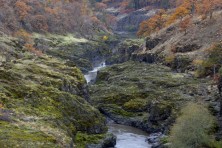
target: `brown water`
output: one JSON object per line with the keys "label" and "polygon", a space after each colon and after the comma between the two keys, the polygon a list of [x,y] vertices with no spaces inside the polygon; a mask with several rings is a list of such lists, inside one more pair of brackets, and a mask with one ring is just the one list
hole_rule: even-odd
{"label": "brown water", "polygon": [[112,133],[117,136],[117,143],[115,148],[151,148],[151,144],[150,146],[146,141],[146,139],[149,135],[145,132],[136,128],[135,128],[128,126],[116,124],[113,124],[113,123],[108,125],[109,129],[109,132]]}

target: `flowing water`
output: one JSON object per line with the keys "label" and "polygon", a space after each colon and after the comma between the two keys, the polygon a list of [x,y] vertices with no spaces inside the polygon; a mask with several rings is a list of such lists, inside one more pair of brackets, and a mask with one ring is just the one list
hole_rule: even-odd
{"label": "flowing water", "polygon": [[[108,124],[109,132],[112,133],[117,136],[117,140],[116,147],[114,148],[151,148],[151,145],[147,144],[149,143],[145,141],[148,136],[148,134],[139,129],[128,126],[111,123]],[[88,83],[96,79],[97,73],[98,71],[106,66],[105,62],[101,62],[101,63],[96,65],[93,70],[88,72],[85,76],[85,78],[87,82]]]}
{"label": "flowing water", "polygon": [[91,81],[96,79],[97,75],[97,72],[102,68],[106,67],[106,66],[105,62],[100,62],[102,63],[96,64],[96,66],[92,69],[94,70],[90,71],[85,75],[84,75],[87,82],[87,83],[91,82]]}
{"label": "flowing water", "polygon": [[128,126],[116,124],[110,124],[108,125],[109,129],[109,132],[112,133],[117,136],[117,140],[116,147],[114,148],[151,148],[151,145],[148,144],[148,142],[146,142],[146,140],[149,135],[145,132],[136,128],[135,128]]}

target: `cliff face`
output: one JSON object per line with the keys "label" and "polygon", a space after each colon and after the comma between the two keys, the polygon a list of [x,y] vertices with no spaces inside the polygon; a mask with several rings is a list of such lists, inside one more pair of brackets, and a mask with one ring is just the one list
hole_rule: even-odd
{"label": "cliff face", "polygon": [[143,61],[145,62],[150,61],[150,57],[154,59],[153,62],[161,62],[175,69],[182,70],[180,71],[190,70],[194,69],[194,61],[200,60],[204,60],[208,57],[208,52],[207,52],[210,47],[216,43],[220,43],[222,41],[221,22],[222,22],[221,11],[219,11],[214,13],[213,19],[209,19],[203,20],[195,16],[193,17],[189,27],[187,28],[186,33],[180,30],[179,21],[168,27],[163,29],[147,38],[145,46],[133,53],[133,57],[137,60]]}
{"label": "cliff face", "polygon": [[75,65],[80,68],[82,72],[86,72],[92,69],[92,67],[95,61],[100,60],[104,57],[109,54],[109,44],[103,40],[102,41],[102,37],[98,36],[95,35],[94,40],[89,40],[84,38],[78,37],[72,34],[65,35],[47,34],[49,35],[34,34],[35,48],[36,48],[53,57],[61,58],[62,59],[68,61],[67,64],[71,65]]}
{"label": "cliff face", "polygon": [[80,70],[75,66],[71,66],[63,60],[51,57],[45,55],[37,56],[23,49],[18,39],[7,36],[1,36],[0,39],[0,62],[1,60],[0,68],[0,147],[60,147],[65,147],[74,146],[74,140],[77,133],[82,132],[93,134],[103,133],[106,131],[105,120],[99,112],[86,101],[88,99],[88,94],[85,80]]}
{"label": "cliff face", "polygon": [[117,15],[117,21],[114,27],[114,30],[118,32],[136,32],[138,29],[141,22],[148,19],[154,15],[155,15],[156,10],[149,10],[143,9],[139,9],[139,10],[131,12],[132,13],[125,14],[121,14]]}

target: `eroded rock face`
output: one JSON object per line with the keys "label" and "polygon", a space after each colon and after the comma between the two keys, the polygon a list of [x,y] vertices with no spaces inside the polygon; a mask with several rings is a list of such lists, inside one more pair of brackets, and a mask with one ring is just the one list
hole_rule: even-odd
{"label": "eroded rock face", "polygon": [[187,44],[189,45],[185,45],[176,47],[175,52],[179,52],[184,53],[193,51],[197,50],[201,48],[202,47],[196,44]]}
{"label": "eroded rock face", "polygon": [[[98,43],[97,41],[86,40],[88,39],[67,35],[61,36],[63,35],[51,35],[47,36],[37,35],[35,37],[35,48],[44,52],[45,53],[54,57],[58,57],[68,61],[66,62],[70,65],[75,65],[80,68],[83,73],[87,72],[92,69],[92,68],[94,61],[99,60],[109,54],[109,48],[108,50],[109,44],[105,42]],[[96,40],[100,40],[102,39],[98,39]]]}
{"label": "eroded rock face", "polygon": [[152,53],[148,53],[144,54],[139,54],[141,55],[136,54],[132,54],[132,60],[142,62],[149,63],[149,64],[153,63],[158,62],[158,56],[156,54]]}
{"label": "eroded rock face", "polygon": [[123,14],[117,15],[117,22],[114,28],[115,31],[120,31],[133,32],[137,31],[139,26],[141,22],[148,19],[154,15],[155,15],[156,10],[149,10],[142,9],[138,10],[128,14]]}
{"label": "eroded rock face", "polygon": [[208,94],[210,100],[214,100],[214,93],[208,89],[208,81],[195,79],[186,74],[178,73],[173,73],[169,67],[154,64],[150,64],[135,62],[126,62],[126,63],[114,65],[100,71],[95,85],[90,86],[90,93],[92,97],[92,102],[98,107],[101,112],[113,120],[117,123],[136,127],[148,132],[165,132],[169,130],[169,126],[173,123],[175,118],[181,107],[189,101],[194,101],[198,98],[204,98],[204,93]]}
{"label": "eroded rock face", "polygon": [[140,49],[141,45],[141,44],[143,41],[144,40],[134,39],[128,39],[126,40],[125,40],[118,44],[118,46],[114,48],[112,53],[110,57],[106,60],[106,64],[110,65],[113,64],[117,63],[121,63],[131,60],[133,57],[133,53],[138,50]]}

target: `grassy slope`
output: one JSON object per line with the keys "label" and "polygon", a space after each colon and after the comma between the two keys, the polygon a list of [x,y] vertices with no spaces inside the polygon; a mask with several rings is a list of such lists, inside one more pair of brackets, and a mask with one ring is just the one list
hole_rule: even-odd
{"label": "grassy slope", "polygon": [[[87,103],[84,98],[85,80],[80,70],[76,67],[68,66],[64,60],[49,57],[45,55],[38,57],[22,49],[17,39],[6,36],[4,37],[0,36],[0,47],[1,51],[0,56],[0,107],[0,147],[65,147],[70,145],[78,130],[79,131],[94,134],[106,132],[105,121],[101,114],[94,108]],[[10,61],[6,63],[6,55],[9,55]]]}
{"label": "grassy slope", "polygon": [[180,30],[179,25],[179,21],[151,35],[150,38],[154,40],[156,39],[159,40],[157,45],[151,49],[142,49],[134,53],[139,56],[150,54],[157,54],[163,63],[170,64],[175,68],[178,66],[176,62],[181,61],[188,64],[182,65],[178,67],[184,69],[182,68],[188,69],[193,65],[192,61],[200,60],[204,60],[207,56],[207,49],[217,42],[221,42],[222,38],[221,25],[222,19],[221,15],[222,11],[214,12],[213,20],[208,18],[205,20],[201,20],[201,17],[195,16],[193,17],[189,27],[185,35],[185,32]]}

